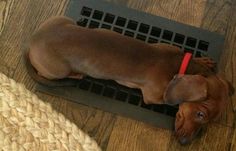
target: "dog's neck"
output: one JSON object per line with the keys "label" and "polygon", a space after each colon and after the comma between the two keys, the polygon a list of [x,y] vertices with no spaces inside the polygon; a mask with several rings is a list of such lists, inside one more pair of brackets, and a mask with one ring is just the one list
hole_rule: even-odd
{"label": "dog's neck", "polygon": [[[189,62],[186,70],[184,74],[192,74],[190,75],[196,74],[201,75],[207,77],[214,74],[214,73],[209,67],[205,66],[202,64],[201,64],[192,58]],[[176,58],[175,56],[176,61],[174,67],[173,65],[173,70],[175,74],[178,74],[181,67],[181,64],[184,58],[185,54],[181,52],[181,53],[176,54]]]}

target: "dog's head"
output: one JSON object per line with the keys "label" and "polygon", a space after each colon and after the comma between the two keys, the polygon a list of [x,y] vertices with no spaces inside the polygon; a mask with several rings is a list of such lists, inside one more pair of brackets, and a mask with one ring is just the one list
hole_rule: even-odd
{"label": "dog's head", "polygon": [[[176,136],[181,144],[186,144],[192,141],[192,140],[197,134],[204,125],[210,121],[218,117],[226,107],[230,97],[229,96],[233,94],[234,90],[231,84],[225,80],[215,75],[209,76],[210,77],[205,77],[198,75],[184,75],[180,77],[176,77],[175,82],[171,87],[166,97],[171,100],[178,99],[185,102],[180,104],[178,113],[176,114],[175,129]],[[177,93],[182,90],[180,94]],[[194,94],[194,92],[198,93],[200,94]]]}
{"label": "dog's head", "polygon": [[202,128],[210,121],[217,117],[220,113],[221,112],[220,108],[219,108],[214,105],[213,106],[204,102],[199,103],[197,102],[185,102],[180,105],[179,110],[176,115],[175,126],[175,134],[179,142],[184,145],[185,144],[187,144],[191,142]]}

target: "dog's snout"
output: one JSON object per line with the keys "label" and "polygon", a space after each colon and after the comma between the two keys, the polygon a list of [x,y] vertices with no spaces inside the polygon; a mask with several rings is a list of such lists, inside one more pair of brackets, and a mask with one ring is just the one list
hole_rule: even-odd
{"label": "dog's snout", "polygon": [[182,145],[186,145],[191,143],[193,139],[197,137],[202,131],[202,128],[199,128],[196,132],[191,135],[182,134],[184,135],[180,136],[181,135],[177,136],[177,137],[179,141],[180,144]]}

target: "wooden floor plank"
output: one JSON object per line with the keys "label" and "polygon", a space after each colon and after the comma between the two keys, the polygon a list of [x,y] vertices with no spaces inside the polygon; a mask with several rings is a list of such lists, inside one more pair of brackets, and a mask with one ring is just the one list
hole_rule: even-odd
{"label": "wooden floor plank", "polygon": [[[230,17],[228,22],[226,35],[225,46],[224,51],[222,55],[221,66],[222,71],[224,74],[226,78],[234,87],[236,91],[236,72],[235,74],[236,68],[236,16],[236,1],[234,1],[232,5],[232,8],[230,12]],[[236,111],[236,94],[234,94],[231,98],[232,102],[231,106],[233,106],[233,110]]]}
{"label": "wooden floor plank", "polygon": [[232,6],[233,0],[209,0],[211,1],[207,1],[205,8],[203,12],[204,13],[203,17],[204,16],[201,20],[201,24],[200,27],[207,30],[219,33],[224,34],[226,33],[228,21],[230,17],[230,12],[232,8]]}
{"label": "wooden floor plank", "polygon": [[[234,125],[234,130],[232,132],[232,136],[231,134],[232,137],[230,141],[231,142],[230,151],[236,151],[236,125]],[[236,124],[236,118],[235,119],[234,123],[235,122]],[[235,117],[236,117],[236,115],[235,113]]]}
{"label": "wooden floor plank", "polygon": [[127,0],[125,4],[122,0],[105,0],[107,1],[115,3],[120,4],[120,3],[127,6],[127,7],[139,10],[156,15],[180,22],[198,27],[201,25],[201,21],[204,15],[203,13],[206,4],[206,0],[190,0],[192,1],[186,0],[143,0],[138,2],[134,0]]}
{"label": "wooden floor plank", "polygon": [[11,10],[12,6],[12,4],[13,4],[15,0],[9,0],[5,1],[0,1],[0,36],[4,28],[6,23],[9,19],[9,14]]}
{"label": "wooden floor plank", "polygon": [[192,1],[186,0],[149,0],[143,1],[140,3],[138,3],[134,0],[129,0],[128,6],[137,9],[142,10],[149,13],[167,18],[173,20],[183,23],[191,25],[198,27],[200,26],[202,17],[203,17],[203,11],[205,6],[206,0],[190,0]]}
{"label": "wooden floor plank", "polygon": [[[137,4],[137,1],[133,0],[127,0],[125,4],[122,0],[105,0],[107,1],[115,3],[120,4],[120,3],[134,9],[140,10],[149,13],[171,19],[180,22],[188,24],[195,26],[199,26],[201,22],[202,15],[206,1],[207,0],[194,0],[190,1],[186,0],[174,0],[176,1],[170,0],[147,0],[139,1]],[[186,9],[181,9],[184,8]]]}
{"label": "wooden floor plank", "polygon": [[232,140],[231,148],[230,149],[231,151],[235,151],[236,149],[236,131],[234,131],[234,136]]}
{"label": "wooden floor plank", "polygon": [[16,67],[18,63],[21,56],[20,47],[24,47],[27,48],[27,43],[29,39],[33,32],[39,24],[39,23],[43,21],[51,16],[56,15],[63,12],[62,10],[65,6],[68,1],[66,0],[43,0],[39,1],[31,0],[25,0],[20,2],[16,1],[10,6],[12,7],[10,12],[9,15],[10,20],[4,25],[4,29],[1,36],[1,41],[4,41],[3,45],[0,46],[0,50],[3,50],[2,59],[4,59],[8,66],[15,67]]}
{"label": "wooden floor plank", "polygon": [[[8,14],[9,21],[4,25],[4,29],[2,32],[0,42],[4,41],[3,45],[0,45],[0,50],[2,50],[3,51],[2,58],[7,64],[7,66],[12,66],[10,67],[15,68],[19,60],[16,59],[17,57],[20,53],[21,52],[17,51],[20,45],[21,45],[22,29],[23,28],[22,25],[24,23],[24,19],[26,15],[26,11],[25,11],[28,5],[29,1],[28,1],[25,0],[20,3],[16,1],[10,6],[13,7],[9,10],[11,10]],[[21,14],[21,16],[18,15]]]}
{"label": "wooden floor plank", "polygon": [[128,151],[132,150],[139,151],[157,151],[155,150],[162,151],[180,151],[189,150],[193,151],[206,150],[219,150],[221,151],[228,150],[230,146],[230,142],[228,137],[232,131],[231,127],[226,126],[215,123],[210,124],[203,130],[202,135],[197,137],[191,144],[184,146],[179,144],[175,137],[171,131],[152,127],[149,125],[135,121],[126,119],[121,117],[119,117],[115,125],[111,135],[107,149],[107,151]]}
{"label": "wooden floor plank", "polygon": [[125,118],[121,117],[118,117],[116,124],[114,125],[114,129],[112,132],[107,149],[107,151],[158,151],[167,150],[169,147],[169,140],[171,135],[172,135],[170,131],[154,127],[151,126],[140,122]]}
{"label": "wooden floor plank", "polygon": [[21,57],[16,67],[15,68],[13,78],[15,80],[18,82],[23,83],[27,89],[33,91],[35,87],[36,83],[30,76],[27,71],[26,68],[23,58],[23,56],[21,55],[19,56]]}
{"label": "wooden floor plank", "polygon": [[11,68],[6,66],[6,65],[1,59],[0,62],[0,72],[6,75],[7,76],[12,78],[14,74],[14,69]]}

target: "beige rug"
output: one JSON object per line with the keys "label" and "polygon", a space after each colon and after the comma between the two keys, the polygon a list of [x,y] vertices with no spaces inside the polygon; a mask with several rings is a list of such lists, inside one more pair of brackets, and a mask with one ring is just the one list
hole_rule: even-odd
{"label": "beige rug", "polygon": [[29,91],[22,85],[17,83],[13,80],[8,78],[4,74],[0,73],[0,150],[7,151],[23,151],[27,150],[44,151],[100,151],[100,149],[95,141],[82,131],[74,124],[72,123],[61,114],[51,108],[50,104],[47,104],[42,101],[35,95]]}

